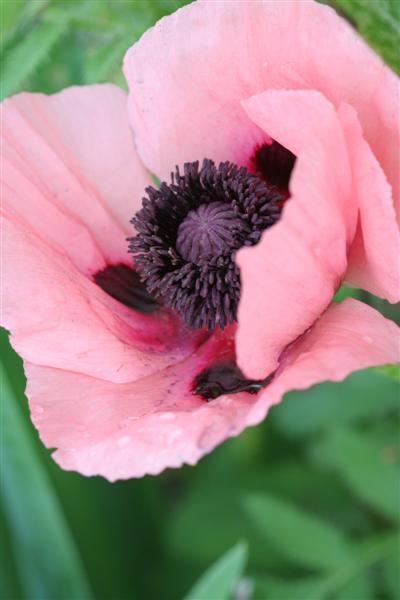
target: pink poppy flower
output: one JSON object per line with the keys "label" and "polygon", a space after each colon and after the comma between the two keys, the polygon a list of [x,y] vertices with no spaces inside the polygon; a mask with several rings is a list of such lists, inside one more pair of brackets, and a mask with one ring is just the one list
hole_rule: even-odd
{"label": "pink poppy flower", "polygon": [[[395,76],[342,19],[326,6],[297,0],[285,2],[202,2],[191,4],[157,23],[126,54],[124,69],[129,86],[128,111],[124,92],[110,85],[71,88],[52,96],[22,93],[4,102],[3,168],[4,257],[3,324],[12,332],[11,343],[24,360],[32,419],[59,466],[89,475],[99,474],[111,480],[160,473],[164,468],[192,464],[222,441],[263,420],[269,410],[289,389],[303,389],[326,379],[341,380],[354,370],[397,361],[399,354],[398,327],[370,307],[352,299],[331,305],[333,295],[344,280],[395,303],[399,298],[398,264],[399,236],[395,213],[398,124]],[[165,182],[158,191],[151,188],[151,171]],[[129,235],[134,256],[135,272],[126,239]]]}

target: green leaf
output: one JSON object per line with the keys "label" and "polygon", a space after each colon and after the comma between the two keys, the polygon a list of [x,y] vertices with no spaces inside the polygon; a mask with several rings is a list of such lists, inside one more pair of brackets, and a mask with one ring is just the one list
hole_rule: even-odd
{"label": "green leaf", "polygon": [[400,382],[400,364],[389,364],[387,365],[380,366],[374,368],[375,371],[397,382]]}
{"label": "green leaf", "polygon": [[[387,586],[387,590],[392,598],[396,599],[400,598],[400,553],[398,549],[396,550],[398,551],[391,556],[388,556],[382,565],[384,574],[385,581]],[[399,539],[399,548],[400,546],[400,537]]]}
{"label": "green leaf", "polygon": [[261,579],[256,580],[257,585],[256,590],[256,598],[261,598],[265,600],[321,600],[325,597],[324,592],[327,580],[314,577],[287,580],[283,580],[273,577],[266,577]]}
{"label": "green leaf", "polygon": [[370,569],[383,561],[391,560],[398,552],[398,535],[372,536],[355,545],[352,557],[335,567],[323,577],[287,577],[283,580],[270,576],[256,579],[256,594],[266,600],[333,600],[368,600],[374,596],[369,575]]}
{"label": "green leaf", "polygon": [[400,520],[400,500],[398,483],[399,471],[398,466],[388,461],[384,453],[358,433],[342,429],[329,432],[323,441],[315,445],[312,451],[314,458],[333,468],[345,482],[354,494],[357,497],[382,515],[392,520]]}
{"label": "green leaf", "polygon": [[2,65],[2,74],[1,99],[20,91],[27,82],[28,79],[39,65],[44,61],[55,44],[68,29],[68,19],[59,19],[49,22],[43,21],[28,35],[17,44],[4,53],[4,61]]}
{"label": "green leaf", "polygon": [[[176,556],[180,562],[187,561],[194,563],[207,563],[223,553],[225,549],[233,546],[238,539],[246,539],[250,544],[252,562],[260,568],[273,568],[278,566],[281,558],[277,553],[270,552],[267,556],[265,550],[265,540],[259,533],[253,523],[248,520],[237,497],[237,492],[224,482],[225,489],[212,491],[208,485],[208,481],[203,480],[202,490],[194,493],[188,493],[186,501],[171,514],[167,524],[166,535],[167,545],[169,554]],[[221,485],[216,481],[215,486]],[[196,544],[192,543],[196,538]]]}
{"label": "green leaf", "polygon": [[372,536],[356,544],[354,548],[353,560],[345,563],[327,579],[324,592],[326,597],[330,599],[334,593],[339,595],[334,597],[343,600],[366,600],[375,597],[371,585],[372,581],[369,580],[368,573],[370,573],[376,580],[375,571],[370,571],[371,568],[375,568],[378,564],[387,559],[392,557],[398,553],[399,545],[399,540],[398,533],[384,535]]}
{"label": "green leaf", "polygon": [[323,428],[328,428],[334,425],[351,423],[375,419],[380,416],[394,411],[399,408],[398,388],[397,383],[389,379],[385,380],[380,374],[369,369],[351,374],[345,381],[339,383],[325,382],[305,391],[290,392],[285,398],[284,402],[273,409],[273,414],[279,428],[287,434],[294,437],[307,436]]}
{"label": "green leaf", "polygon": [[110,78],[111,74],[120,71],[124,54],[133,42],[131,35],[116,40],[111,41],[87,56],[85,67],[85,83],[94,83],[106,81]]}
{"label": "green leaf", "polygon": [[22,591],[20,587],[14,558],[10,551],[11,545],[11,541],[6,522],[4,518],[3,510],[0,501],[0,598],[4,600],[22,598]]}
{"label": "green leaf", "polygon": [[369,600],[373,598],[371,587],[368,577],[364,574],[356,576],[339,589],[336,583],[337,579],[335,575],[323,578],[311,577],[296,578],[283,580],[272,577],[266,577],[257,581],[257,588],[258,596],[266,600],[325,600],[330,597],[336,590],[335,600]]}
{"label": "green leaf", "polygon": [[395,69],[400,72],[400,55],[399,51],[400,35],[400,3],[396,0],[333,0],[333,5],[341,10],[357,28],[361,34],[375,49],[383,57],[385,61]]}
{"label": "green leaf", "polygon": [[355,577],[342,587],[335,597],[335,600],[372,600],[374,597],[374,595],[370,579],[367,573],[363,573]]}
{"label": "green leaf", "polygon": [[3,1],[1,5],[0,22],[0,40],[2,46],[13,34],[24,15],[26,4],[24,0],[20,1],[15,0],[13,1]]}
{"label": "green leaf", "polygon": [[189,592],[186,596],[184,600],[228,600],[239,581],[243,573],[247,559],[247,544],[240,542],[225,554],[205,572]]}
{"label": "green leaf", "polygon": [[353,288],[343,285],[337,290],[333,298],[333,302],[340,302],[347,298],[351,298],[362,299],[365,293],[364,291],[358,288]]}
{"label": "green leaf", "polygon": [[8,44],[13,43],[18,38],[27,34],[26,28],[29,30],[34,20],[48,5],[48,0],[36,0],[32,2],[28,0],[5,0],[1,3],[0,18],[0,43],[2,51]]}
{"label": "green leaf", "polygon": [[328,523],[311,514],[304,511],[300,508],[290,504],[282,499],[272,497],[266,494],[249,494],[244,501],[244,506],[247,513],[254,522],[269,543],[277,548],[290,561],[301,566],[318,569],[325,569],[329,570],[351,558],[351,550],[344,537]]}
{"label": "green leaf", "polygon": [[2,500],[4,514],[8,528],[21,584],[25,592],[25,598],[56,598],[60,600],[80,599],[85,600],[91,598],[91,592],[77,551],[55,493],[40,461],[3,366],[1,365],[3,426],[2,457],[3,479],[0,492]]}

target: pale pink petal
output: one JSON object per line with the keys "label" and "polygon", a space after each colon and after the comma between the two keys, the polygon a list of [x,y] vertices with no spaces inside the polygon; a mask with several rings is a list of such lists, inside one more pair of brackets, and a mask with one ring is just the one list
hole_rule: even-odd
{"label": "pale pink petal", "polygon": [[194,340],[184,332],[176,319],[163,310],[150,315],[138,313],[113,299],[93,283],[91,276],[111,261],[128,261],[126,236],[130,217],[139,205],[143,189],[149,179],[134,150],[125,110],[126,95],[113,85],[69,89],[57,95],[23,94],[5,101],[2,175],[3,247],[2,323],[12,331],[12,344],[23,358],[38,364],[72,370],[112,381],[130,381],[145,376],[181,359],[193,349]]}
{"label": "pale pink petal", "polygon": [[178,467],[185,463],[192,464],[226,438],[239,432],[243,427],[247,413],[254,402],[254,396],[247,393],[223,396],[209,403],[192,392],[193,379],[211,360],[220,358],[221,342],[218,337],[210,339],[194,356],[179,364],[133,383],[116,384],[66,371],[25,364],[28,383],[27,391],[33,420],[46,446],[57,449],[53,456],[62,467],[69,470],[76,470],[85,475],[101,475],[112,481],[158,473],[167,467]]}
{"label": "pale pink petal", "polygon": [[94,272],[103,266],[101,256],[112,262],[119,262],[127,257],[126,235],[130,230],[129,220],[140,205],[144,188],[151,182],[135,151],[126,113],[126,94],[112,84],[70,88],[51,96],[24,93],[6,100],[2,105],[2,186],[3,208],[9,218],[24,223],[55,248],[61,248],[83,272]]}
{"label": "pale pink petal", "polygon": [[178,320],[162,309],[148,315],[136,312],[113,299],[87,277],[80,273],[66,256],[51,249],[41,239],[25,228],[7,220],[3,224],[2,249],[2,324],[12,332],[11,341],[16,351],[25,359],[33,363],[65,369],[116,382],[130,381],[146,376],[180,360],[193,350],[197,339],[182,330]]}
{"label": "pale pink petal", "polygon": [[258,423],[265,415],[270,405],[279,401],[284,393],[292,388],[302,389],[326,379],[340,380],[353,370],[373,365],[391,362],[398,358],[398,328],[369,307],[351,299],[330,308],[310,332],[304,336],[288,350],[273,383],[257,396],[246,393],[223,396],[208,403],[191,393],[193,379],[213,357],[218,359],[220,339],[211,338],[196,355],[177,365],[134,383],[116,384],[69,372],[26,364],[25,368],[28,378],[28,394],[33,420],[46,446],[57,449],[53,456],[63,468],[78,471],[85,475],[102,475],[111,481],[150,474],[156,474],[168,467],[178,467],[185,463],[193,464],[227,438],[239,434],[246,426]]}
{"label": "pale pink petal", "polygon": [[277,91],[271,90],[250,99],[244,103],[246,111],[253,121],[298,157],[290,183],[291,198],[286,204],[279,222],[264,232],[261,241],[255,246],[238,251],[237,260],[241,270],[242,290],[238,314],[237,353],[239,366],[248,377],[255,379],[263,378],[275,369],[280,354],[284,348],[311,325],[327,307],[346,270],[348,246],[354,236],[358,208],[353,201],[349,160],[341,126],[334,108],[320,93],[312,91]]}
{"label": "pale pink petal", "polygon": [[339,107],[338,115],[342,125],[350,156],[354,190],[354,201],[358,203],[360,214],[356,237],[351,246],[346,281],[350,284],[367,290],[392,302],[400,301],[400,235],[393,204],[391,188],[382,169],[364,138],[354,109],[346,104]]}
{"label": "pale pink petal", "polygon": [[259,397],[248,417],[247,425],[255,424],[264,419],[270,406],[278,402],[287,391],[294,389],[305,389],[324,380],[340,381],[353,371],[369,367],[400,362],[400,329],[394,322],[384,318],[380,313],[369,306],[353,299],[347,299],[340,303],[333,304],[315,324],[311,330],[303,336],[284,354],[278,371],[272,383]]}
{"label": "pale pink petal", "polygon": [[321,91],[335,106],[346,101],[356,109],[366,138],[392,185],[398,189],[398,153],[394,152],[399,128],[398,113],[397,78],[347,23],[330,8],[313,1],[286,0],[282,1],[194,2],[160,21],[129,50],[125,58],[124,71],[130,88],[129,109],[139,151],[149,168],[165,179],[176,164],[205,157],[247,164],[256,143],[265,139],[263,133],[250,122],[241,108],[241,101],[268,89],[315,89]]}

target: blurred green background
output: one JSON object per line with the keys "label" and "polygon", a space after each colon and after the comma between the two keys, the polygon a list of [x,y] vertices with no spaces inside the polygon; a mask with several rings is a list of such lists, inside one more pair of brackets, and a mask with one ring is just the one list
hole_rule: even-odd
{"label": "blurred green background", "polygon": [[[304,392],[291,392],[282,404],[272,409],[266,422],[229,441],[201,461],[197,467],[165,472],[162,476],[111,484],[100,478],[87,478],[58,469],[42,446],[31,423],[24,395],[24,378],[21,362],[9,346],[6,331],[1,332],[0,342],[2,358],[0,540],[0,596],[5,600],[87,600],[91,599],[202,600],[396,600],[400,599],[399,504],[399,465],[400,461],[398,371],[395,366],[353,373],[344,383],[324,383]],[[53,92],[70,85],[109,81],[125,86],[120,69],[123,52],[157,19],[184,4],[175,0],[113,1],[4,0],[1,4],[2,98],[23,90]],[[348,18],[393,68],[399,69],[399,1],[336,0],[334,7]],[[362,292],[343,290],[339,296],[353,294],[398,320],[400,311]]]}

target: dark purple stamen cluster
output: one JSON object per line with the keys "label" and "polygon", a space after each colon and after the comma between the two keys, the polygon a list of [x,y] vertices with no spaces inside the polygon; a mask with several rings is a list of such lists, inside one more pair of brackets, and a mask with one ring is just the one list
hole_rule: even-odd
{"label": "dark purple stamen cluster", "polygon": [[253,245],[258,242],[263,231],[277,221],[280,215],[279,203],[284,199],[278,190],[244,168],[228,162],[220,163],[218,168],[213,161],[205,159],[200,169],[199,162],[185,163],[182,175],[177,167],[175,173],[171,174],[171,184],[161,183],[159,190],[149,186],[146,190],[148,197],[143,199],[143,207],[131,220],[138,234],[130,239],[130,251],[134,254],[138,272],[148,291],[160,299],[166,305],[176,310],[187,324],[194,328],[214,329],[217,325],[222,328],[235,320],[240,292],[240,280],[239,271],[234,261],[236,252],[240,247]]}

